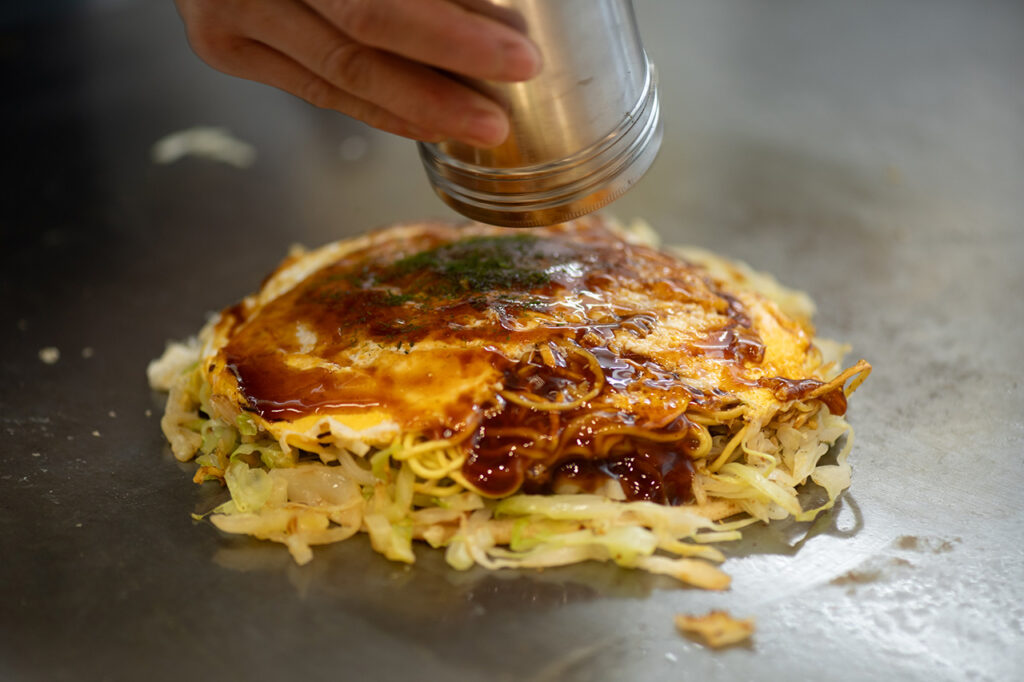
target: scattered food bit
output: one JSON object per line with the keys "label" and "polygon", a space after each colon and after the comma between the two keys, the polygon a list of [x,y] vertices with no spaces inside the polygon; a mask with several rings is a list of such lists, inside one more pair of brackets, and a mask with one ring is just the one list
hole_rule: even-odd
{"label": "scattered food bit", "polygon": [[41,361],[46,364],[52,365],[58,362],[60,358],[60,350],[56,347],[50,346],[40,349],[38,354]]}
{"label": "scattered food bit", "polygon": [[857,585],[868,584],[890,577],[894,569],[914,566],[911,562],[901,557],[877,557],[863,563],[856,568],[834,578],[830,581],[831,585],[852,587]]}
{"label": "scattered food bit", "polygon": [[82,358],[87,359],[92,358],[94,354],[94,349],[91,347],[84,347],[81,351]]}
{"label": "scattered food bit", "polygon": [[40,457],[41,455],[42,454],[38,452],[35,452],[31,453],[32,458],[33,457]]}
{"label": "scattered food bit", "polygon": [[83,524],[79,522],[80,523],[76,523],[75,526],[77,528],[82,528]]}
{"label": "scattered food bit", "polygon": [[851,570],[842,575],[832,579],[829,583],[838,586],[854,584],[864,584],[873,582],[877,580],[881,577],[881,571],[876,569],[869,570]]}
{"label": "scattered food bit", "polygon": [[666,652],[665,654],[665,658],[670,661],[674,663],[678,661],[678,659],[676,655],[670,652]]}
{"label": "scattered food bit", "polygon": [[144,415],[148,418],[152,416],[152,410],[150,409],[146,409]]}
{"label": "scattered food bit", "polygon": [[173,133],[157,141],[152,147],[151,156],[154,163],[163,164],[170,164],[186,156],[193,156],[227,164],[240,168],[248,168],[254,163],[256,156],[256,149],[250,144],[234,137],[226,128],[198,126]]}
{"label": "scattered food bit", "polygon": [[896,541],[896,545],[901,549],[917,551],[919,547],[919,537],[908,535],[900,536]]}
{"label": "scattered food bit", "polygon": [[740,620],[732,617],[724,611],[712,611],[702,616],[695,616],[680,614],[675,616],[676,627],[684,634],[699,637],[711,648],[720,648],[736,644],[750,638],[754,631],[755,627],[753,618]]}
{"label": "scattered food bit", "polygon": [[116,418],[117,416],[116,411],[112,410],[108,411],[108,416],[111,418]]}
{"label": "scattered food bit", "polygon": [[101,435],[99,431],[97,430],[93,430],[91,434],[95,437],[100,437]]}
{"label": "scattered food bit", "polygon": [[956,537],[949,539],[938,537],[921,537],[909,535],[899,536],[894,543],[898,549],[920,552],[929,552],[937,554],[949,552],[954,550],[955,544],[960,542],[960,538]]}

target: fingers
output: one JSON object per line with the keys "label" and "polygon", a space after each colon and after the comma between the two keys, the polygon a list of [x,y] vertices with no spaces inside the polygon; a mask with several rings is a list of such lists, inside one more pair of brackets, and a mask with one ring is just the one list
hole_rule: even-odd
{"label": "fingers", "polygon": [[431,142],[450,137],[479,147],[493,147],[506,139],[510,123],[504,111],[493,101],[436,69],[489,80],[522,80],[540,69],[540,57],[529,39],[505,23],[502,15],[478,12],[478,0],[176,0],[195,52],[213,67],[233,75],[268,83],[320,106],[340,111],[390,132]]}
{"label": "fingers", "polygon": [[489,80],[514,81],[526,80],[538,72],[541,65],[540,54],[531,41],[520,32],[488,16],[467,9],[471,4],[462,0],[462,4],[445,0],[306,0],[314,9],[349,37],[357,42],[436,67],[474,78]]}
{"label": "fingers", "polygon": [[251,40],[240,39],[230,50],[230,57],[222,61],[219,68],[229,74],[266,83],[307,101],[316,106],[341,112],[386,132],[425,142],[438,142],[444,137],[435,132],[420,128],[382,108],[338,89],[290,58],[261,43]]}
{"label": "fingers", "polygon": [[[498,145],[508,135],[508,118],[499,106],[479,93],[423,65],[388,52],[372,48],[351,39],[296,0],[263,0],[242,18],[245,34],[282,54],[288,55],[307,70],[338,90],[386,111],[426,133],[432,133],[486,147]],[[331,99],[317,90],[319,85],[291,84],[283,88],[291,92],[311,87],[312,93],[299,95],[308,100],[314,96],[321,102]]]}

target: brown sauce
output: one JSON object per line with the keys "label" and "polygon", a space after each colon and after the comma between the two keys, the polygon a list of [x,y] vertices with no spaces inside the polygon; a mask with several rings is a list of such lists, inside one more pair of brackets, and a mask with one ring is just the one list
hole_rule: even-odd
{"label": "brown sauce", "polygon": [[[458,228],[432,227],[402,239],[377,241],[320,270],[237,325],[221,356],[251,410],[272,422],[312,414],[357,412],[379,406],[402,426],[440,439],[472,424],[477,430],[463,442],[468,454],[461,474],[481,491],[498,496],[519,490],[548,492],[566,483],[594,490],[610,477],[619,480],[628,498],[678,504],[690,502],[696,427],[683,416],[689,404],[715,409],[729,400],[728,390],[702,391],[671,362],[622,349],[621,338],[643,339],[658,329],[664,312],[627,305],[622,292],[641,292],[665,306],[700,306],[716,324],[689,347],[669,350],[737,366],[762,362],[765,350],[742,305],[695,269],[660,251],[625,243],[593,219],[576,228],[488,233],[467,238]],[[521,405],[495,394],[491,385],[540,401],[568,404],[599,383],[600,392],[569,410],[549,411]],[[809,394],[820,381],[777,379],[763,384],[780,395]],[[832,393],[822,398],[831,411],[840,407]]]}
{"label": "brown sauce", "polygon": [[734,360],[745,362],[759,363],[764,359],[765,348],[759,337],[752,330],[738,328],[735,324],[710,333],[702,340],[694,344],[694,348],[706,357],[718,359]]}
{"label": "brown sauce", "polygon": [[[469,455],[462,469],[463,476],[481,490],[495,496],[506,495],[520,488],[535,492],[549,492],[565,481],[563,467],[576,461],[577,475],[571,481],[584,489],[596,489],[604,478],[617,478],[622,484],[629,499],[648,499],[676,504],[689,500],[692,475],[691,453],[700,445],[693,433],[694,426],[682,413],[692,397],[680,381],[666,388],[658,407],[646,406],[624,411],[609,404],[614,394],[624,390],[627,396],[645,392],[646,368],[635,360],[628,361],[613,354],[607,347],[587,349],[598,359],[603,378],[603,390],[598,396],[574,409],[562,411],[543,411],[508,402],[484,420],[475,438],[469,444]],[[567,376],[585,376],[588,370],[576,355],[551,367],[535,356],[511,365],[504,376],[507,389],[524,390],[552,401],[570,402],[574,387],[578,392],[581,382],[568,380]],[[647,433],[671,437],[673,441],[662,444],[643,437]],[[593,467],[584,467],[580,462],[594,462]]]}
{"label": "brown sauce", "polygon": [[[785,402],[804,399],[815,390],[824,385],[822,381],[811,378],[798,380],[779,377],[772,377],[759,380],[758,384],[771,390],[779,400]],[[847,400],[842,388],[837,388],[816,397],[827,406],[831,414],[839,416],[844,415],[847,409]]]}
{"label": "brown sauce", "polygon": [[652,443],[638,443],[634,452],[601,460],[578,458],[568,460],[555,467],[551,475],[551,488],[567,487],[594,493],[609,477],[618,480],[628,501],[646,500],[664,504],[679,505],[693,502],[692,483],[694,472],[693,460],[681,450]]}

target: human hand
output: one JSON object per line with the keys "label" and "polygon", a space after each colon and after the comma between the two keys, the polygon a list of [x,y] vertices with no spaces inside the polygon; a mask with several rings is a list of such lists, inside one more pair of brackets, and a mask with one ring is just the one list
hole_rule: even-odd
{"label": "human hand", "polygon": [[480,0],[175,0],[193,50],[209,65],[228,74],[270,84],[320,107],[336,110],[385,131],[423,141],[459,140],[481,148],[499,145],[508,136],[508,117],[498,104],[437,69],[472,78],[501,81],[526,81],[541,69],[538,49],[521,32],[480,12]]}

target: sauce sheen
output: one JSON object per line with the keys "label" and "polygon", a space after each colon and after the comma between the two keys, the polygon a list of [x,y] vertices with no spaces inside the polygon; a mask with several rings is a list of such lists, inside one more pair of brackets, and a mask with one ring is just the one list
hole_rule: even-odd
{"label": "sauce sheen", "polygon": [[[231,332],[214,363],[236,387],[244,408],[273,423],[313,414],[343,415],[377,408],[401,427],[437,439],[472,430],[461,442],[468,454],[461,475],[481,492],[497,496],[570,487],[593,491],[609,478],[618,479],[628,498],[680,504],[692,501],[693,452],[699,443],[687,409],[713,411],[737,405],[743,391],[764,391],[781,401],[800,399],[824,383],[787,367],[764,365],[765,347],[744,306],[704,271],[668,253],[626,242],[595,217],[562,226],[523,231],[431,225],[393,239],[384,231],[254,311],[235,310]],[[840,390],[820,397],[834,414],[845,411],[845,398]],[[799,334],[792,347],[807,349],[807,335]]]}

